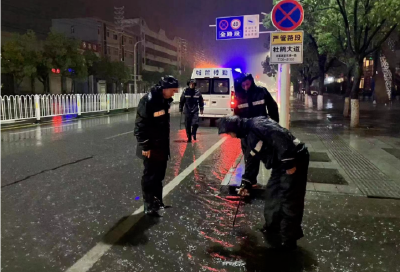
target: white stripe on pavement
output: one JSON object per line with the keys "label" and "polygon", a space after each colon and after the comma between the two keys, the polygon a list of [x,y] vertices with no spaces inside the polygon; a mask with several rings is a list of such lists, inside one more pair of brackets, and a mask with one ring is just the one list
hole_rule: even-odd
{"label": "white stripe on pavement", "polygon": [[243,156],[243,155],[241,152],[238,157],[232,166],[229,171],[225,176],[221,184],[221,186],[224,186],[229,184],[233,174],[234,174],[237,168],[240,163]]}
{"label": "white stripe on pavement", "polygon": [[[98,243],[81,258],[72,266],[65,272],[86,272],[117,242],[137,223],[143,214],[143,205],[133,213],[133,214],[123,221],[112,230]],[[163,192],[163,198],[165,197],[178,185],[197,167],[215,151],[228,137],[225,137],[221,139],[209,149],[177,176],[164,187]],[[141,214],[141,216],[132,217],[134,215],[138,215]]]}
{"label": "white stripe on pavement", "polygon": [[134,133],[134,131],[129,131],[124,133],[118,134],[104,139],[106,139],[106,140],[114,138],[128,134]]}

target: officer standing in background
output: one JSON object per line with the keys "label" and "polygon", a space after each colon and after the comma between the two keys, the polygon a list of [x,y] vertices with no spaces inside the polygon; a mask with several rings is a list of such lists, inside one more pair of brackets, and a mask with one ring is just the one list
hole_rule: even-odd
{"label": "officer standing in background", "polygon": [[188,82],[188,88],[185,89],[180,99],[179,110],[185,114],[185,125],[187,137],[189,144],[192,140],[192,135],[194,140],[196,140],[196,135],[198,127],[199,119],[199,108],[202,115],[204,108],[204,103],[203,98],[199,90],[195,89],[196,85],[196,81],[193,79]]}
{"label": "officer standing in background", "polygon": [[165,176],[167,166],[167,162],[170,156],[170,106],[173,100],[172,98],[178,91],[178,82],[173,76],[164,76],[158,84],[153,87],[150,92],[143,96],[140,101],[137,110],[137,116],[135,122],[135,128],[134,132],[137,139],[137,156],[143,159],[144,169],[141,183],[144,201],[144,213],[150,215],[158,215],[157,211],[165,207],[162,200],[162,195],[163,187],[162,182]]}
{"label": "officer standing in background", "polygon": [[[274,100],[266,88],[256,86],[253,78],[251,74],[243,74],[235,83],[236,106],[233,113],[241,118],[251,118],[261,116],[269,117],[278,123],[279,123],[279,116],[277,103]],[[245,160],[245,171],[242,177],[242,180],[253,185],[257,184],[257,177],[259,172],[260,160],[259,158],[246,154],[247,146],[246,140],[242,138],[241,143],[242,149]]]}

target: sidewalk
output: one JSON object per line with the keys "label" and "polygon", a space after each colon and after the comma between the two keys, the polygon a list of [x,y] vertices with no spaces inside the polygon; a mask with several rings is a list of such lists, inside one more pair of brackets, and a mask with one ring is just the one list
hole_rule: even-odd
{"label": "sidewalk", "polygon": [[[292,99],[291,130],[295,136],[306,143],[310,153],[310,166],[307,190],[312,191],[340,193],[372,197],[393,198],[400,198],[400,142],[399,137],[400,117],[400,103],[389,106],[375,106],[370,102],[361,102],[361,113],[360,128],[354,129],[349,129],[349,121],[342,116],[343,103],[340,96],[328,95],[325,98],[325,106],[323,111],[306,108],[302,100]],[[234,186],[240,185],[242,174],[244,170],[244,162],[243,157],[238,165],[230,170],[231,175],[227,175],[225,183]],[[271,172],[261,168],[258,180],[260,185],[265,185]]]}
{"label": "sidewalk", "polygon": [[[296,99],[292,101],[293,112],[291,114],[291,129],[296,137],[307,143],[311,156],[310,174],[309,181],[315,182],[310,184],[309,189],[319,191],[326,191],[364,195],[369,197],[400,198],[400,143],[399,139],[400,133],[400,103],[395,103],[390,106],[379,105],[375,106],[370,102],[360,102],[360,128],[354,129],[349,129],[349,120],[342,116],[343,104],[341,96],[327,95],[324,98],[324,111],[319,111],[305,108],[303,102]],[[339,180],[340,175],[347,184],[334,184],[331,176],[336,176],[335,181]]]}

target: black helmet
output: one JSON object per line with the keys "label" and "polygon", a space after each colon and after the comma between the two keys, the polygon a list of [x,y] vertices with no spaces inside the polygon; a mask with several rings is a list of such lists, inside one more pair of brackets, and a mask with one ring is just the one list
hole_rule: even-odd
{"label": "black helmet", "polygon": [[223,134],[233,132],[237,134],[238,136],[240,128],[240,123],[241,119],[237,116],[227,116],[229,117],[224,117],[219,120],[218,127],[218,134]]}
{"label": "black helmet", "polygon": [[240,77],[240,83],[242,83],[247,80],[251,80],[249,81],[254,82],[254,78],[253,78],[252,74],[248,73],[244,74]]}
{"label": "black helmet", "polygon": [[174,77],[170,75],[166,75],[165,77],[162,77],[159,83],[159,85],[163,88],[161,89],[178,88],[179,86],[178,80],[174,78]]}
{"label": "black helmet", "polygon": [[194,86],[196,86],[196,80],[194,79],[192,79],[187,82],[187,86],[190,86],[191,83],[194,83]]}

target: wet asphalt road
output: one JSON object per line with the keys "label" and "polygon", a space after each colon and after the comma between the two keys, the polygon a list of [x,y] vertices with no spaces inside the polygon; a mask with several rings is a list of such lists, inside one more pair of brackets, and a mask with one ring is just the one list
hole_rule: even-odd
{"label": "wet asphalt road", "polygon": [[[198,167],[184,176],[182,180],[165,198],[164,202],[173,207],[165,210],[161,218],[149,218],[132,213],[142,206],[140,182],[142,167],[141,161],[135,157],[136,140],[133,134],[135,113],[115,115],[63,122],[57,119],[54,124],[2,132],[2,271],[65,271],[78,262],[75,271],[147,271],[211,271],[215,272],[240,271],[399,271],[400,219],[400,202],[393,200],[370,199],[362,197],[316,193],[307,193],[304,227],[306,238],[301,240],[299,250],[289,254],[278,253],[267,249],[264,239],[257,229],[263,225],[263,199],[256,199],[240,208],[236,228],[232,229],[232,222],[238,201],[219,196],[221,182],[241,151],[238,140],[230,139],[221,142],[215,128],[210,128],[208,122],[203,122],[199,130],[199,141],[192,144],[185,144],[185,130],[179,130],[179,114],[173,112],[171,122],[171,160],[168,166],[165,184],[175,181],[178,175],[185,172],[195,160],[205,159]],[[106,237],[127,220],[136,221],[135,225],[116,243]],[[106,249],[103,256],[85,255],[93,249]],[[86,267],[77,261],[82,260],[93,262],[93,266]],[[207,152],[217,143],[222,143],[212,152]]]}
{"label": "wet asphalt road", "polygon": [[[5,271],[61,271],[66,269],[98,242],[102,236],[123,218],[142,206],[140,180],[142,169],[142,161],[135,156],[136,140],[133,135],[135,112],[127,114],[115,115],[64,122],[57,119],[54,124],[7,131],[2,131],[2,266]],[[220,139],[216,132],[216,128],[210,128],[207,120],[199,130],[199,141],[192,144],[187,144],[184,130],[179,130],[180,114],[174,113],[171,120],[171,160],[168,166],[165,182],[169,182]],[[226,171],[230,169],[229,160],[226,165],[222,164]],[[239,149],[231,156],[234,161]],[[217,149],[216,153],[221,154]]]}

